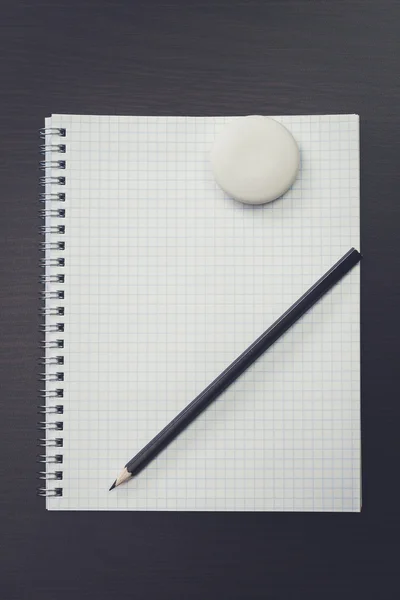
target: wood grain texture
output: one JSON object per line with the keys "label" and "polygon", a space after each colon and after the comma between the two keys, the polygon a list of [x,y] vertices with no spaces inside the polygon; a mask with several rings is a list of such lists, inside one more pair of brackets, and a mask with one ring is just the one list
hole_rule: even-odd
{"label": "wood grain texture", "polygon": [[[192,600],[288,598],[394,598],[399,595],[398,566],[399,517],[398,426],[400,416],[398,362],[400,271],[399,233],[400,123],[399,33],[400,3],[396,0],[340,0],[334,1],[284,0],[217,1],[39,0],[34,1],[3,1],[0,25],[0,169],[1,177],[0,202],[0,429],[2,489],[0,495],[2,524],[0,572],[1,599],[16,600],[164,599],[188,598]],[[37,351],[38,266],[37,259],[38,130],[47,114],[62,112],[103,114],[212,115],[235,114],[290,114],[357,112],[361,117],[362,247],[362,335],[363,511],[361,515],[315,514],[46,513],[43,501],[35,498]]]}

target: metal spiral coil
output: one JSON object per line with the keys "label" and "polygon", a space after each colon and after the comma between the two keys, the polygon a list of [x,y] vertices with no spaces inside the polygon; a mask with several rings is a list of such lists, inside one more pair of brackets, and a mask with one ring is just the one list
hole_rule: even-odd
{"label": "metal spiral coil", "polygon": [[43,324],[40,325],[39,328],[41,332],[63,332],[65,331],[65,327],[64,323],[54,323],[56,324],[51,324],[47,325]]}
{"label": "metal spiral coil", "polygon": [[39,247],[42,252],[46,252],[48,250],[55,250],[64,251],[65,249],[65,242],[59,241],[55,242],[39,242]]}
{"label": "metal spiral coil", "polygon": [[58,234],[62,235],[65,234],[65,226],[63,225],[44,225],[40,226],[40,231],[42,235],[53,234]]}
{"label": "metal spiral coil", "polygon": [[52,456],[48,456],[45,454],[38,454],[36,457],[36,462],[43,464],[62,464],[63,462],[63,455],[59,454],[56,454]]}
{"label": "metal spiral coil", "polygon": [[40,275],[39,279],[41,283],[65,283],[65,275],[63,274],[51,274],[49,275]]}
{"label": "metal spiral coil", "polygon": [[50,209],[41,209],[39,212],[39,216],[43,218],[46,218],[47,216],[52,217],[65,218],[65,209],[56,209],[52,208]]}
{"label": "metal spiral coil", "polygon": [[44,300],[49,299],[64,299],[64,291],[62,290],[57,290],[55,291],[41,291],[40,294],[40,299]]}
{"label": "metal spiral coil", "polygon": [[64,348],[64,340],[60,339],[56,339],[58,340],[41,341],[41,348],[47,348],[51,349],[60,348]]}
{"label": "metal spiral coil", "polygon": [[66,135],[66,129],[62,128],[48,128],[44,127],[46,128],[41,128],[39,131],[40,137],[45,140],[47,135],[57,135],[61,137],[65,137]]}
{"label": "metal spiral coil", "polygon": [[43,447],[63,447],[63,438],[57,438],[47,439],[47,437],[43,437],[45,438],[38,438],[37,442],[38,446]]}
{"label": "metal spiral coil", "polygon": [[58,169],[65,169],[66,167],[66,161],[64,160],[57,160],[53,161],[53,160],[49,161],[45,160],[44,161],[40,161],[39,166],[40,169],[45,171],[47,169],[53,169],[51,168]]}
{"label": "metal spiral coil", "polygon": [[40,307],[39,312],[40,316],[50,315],[57,316],[64,316],[65,314],[65,308],[61,306],[58,306],[54,307]]}
{"label": "metal spiral coil", "polygon": [[64,192],[59,192],[55,193],[53,192],[49,193],[43,192],[39,194],[39,201],[43,203],[50,201],[57,201],[64,202],[65,200],[65,196],[66,196]]}
{"label": "metal spiral coil", "polygon": [[64,373],[62,372],[49,373],[45,372],[46,373],[41,373],[39,377],[40,381],[64,381]]}
{"label": "metal spiral coil", "polygon": [[55,386],[64,386],[64,357],[60,352],[64,347],[63,334],[66,325],[62,320],[66,312],[62,303],[65,297],[64,290],[58,288],[65,283],[65,274],[58,271],[65,266],[65,257],[56,254],[65,250],[65,242],[58,238],[65,234],[65,226],[58,221],[65,218],[66,187],[66,178],[64,174],[58,174],[58,170],[66,170],[66,160],[53,155],[58,154],[66,154],[66,142],[58,143],[57,137],[66,138],[65,128],[41,128],[40,135],[44,141],[40,148],[43,159],[38,165],[44,173],[39,182],[46,189],[38,196],[42,207],[39,211],[39,217],[45,221],[38,227],[45,240],[39,246],[43,256],[39,263],[43,271],[38,279],[44,288],[39,292],[43,304],[38,311],[43,320],[39,328],[44,337],[40,343],[44,355],[39,361],[42,367],[39,379],[44,389],[38,391],[39,402],[38,407],[39,420],[37,426],[43,437],[38,437],[38,445],[46,450],[37,456],[37,461],[43,464],[44,470],[37,472],[41,484],[37,489],[37,495],[45,497],[61,497],[64,489],[51,483],[63,480],[63,471],[51,466],[63,464],[63,455],[55,450],[63,447],[63,438],[58,435],[64,428],[64,422],[60,419],[64,413],[64,405],[57,402],[64,397],[64,388]]}
{"label": "metal spiral coil", "polygon": [[39,148],[40,148],[40,153],[44,155],[45,155],[49,152],[54,153],[65,153],[66,151],[66,145],[64,144],[41,144]]}
{"label": "metal spiral coil", "polygon": [[65,185],[67,179],[63,176],[43,176],[39,178],[39,180],[40,184],[44,186],[47,185]]}
{"label": "metal spiral coil", "polygon": [[49,473],[45,471],[38,471],[38,478],[42,480],[62,480],[63,478],[63,473],[64,472],[56,470],[58,471],[51,472]]}
{"label": "metal spiral coil", "polygon": [[50,488],[41,486],[37,488],[37,495],[41,497],[48,497],[46,498],[53,497],[59,497],[63,495],[63,488],[58,488],[60,487],[50,489]]}
{"label": "metal spiral coil", "polygon": [[64,409],[63,405],[49,405],[41,404],[43,405],[38,405],[38,414],[43,414],[41,415],[48,414],[63,414],[64,410]]}
{"label": "metal spiral coil", "polygon": [[62,257],[58,257],[56,258],[46,258],[40,259],[39,263],[41,267],[51,266],[60,267],[64,267],[65,265],[65,259]]}
{"label": "metal spiral coil", "polygon": [[63,429],[63,422],[59,421],[53,422],[52,423],[45,421],[39,421],[37,424],[37,429],[44,431],[45,430],[49,431],[53,430],[58,431],[62,431]]}
{"label": "metal spiral coil", "polygon": [[61,387],[57,389],[53,390],[39,390],[39,397],[43,399],[54,398],[60,398],[64,397],[64,391]]}

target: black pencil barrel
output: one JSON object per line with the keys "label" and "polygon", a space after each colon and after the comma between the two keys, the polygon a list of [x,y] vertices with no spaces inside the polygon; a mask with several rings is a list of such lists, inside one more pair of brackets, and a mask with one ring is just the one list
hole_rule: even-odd
{"label": "black pencil barrel", "polygon": [[322,277],[236,359],[203,391],[190,403],[130,461],[126,465],[127,470],[133,475],[138,474],[150,462],[231,384],[303,315],[329,290],[360,261],[361,255],[353,247]]}

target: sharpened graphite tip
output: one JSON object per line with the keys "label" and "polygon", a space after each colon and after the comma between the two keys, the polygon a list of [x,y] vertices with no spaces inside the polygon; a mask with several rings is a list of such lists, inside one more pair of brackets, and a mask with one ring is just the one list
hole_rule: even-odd
{"label": "sharpened graphite tip", "polygon": [[116,480],[115,480],[111,487],[110,486],[109,491],[113,490],[116,486]]}

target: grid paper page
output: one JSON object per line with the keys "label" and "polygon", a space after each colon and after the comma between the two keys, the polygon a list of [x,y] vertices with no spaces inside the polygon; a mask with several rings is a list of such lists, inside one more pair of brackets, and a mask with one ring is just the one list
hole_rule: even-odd
{"label": "grid paper page", "polygon": [[[54,115],[45,125],[66,128],[65,204],[64,331],[63,497],[47,499],[48,509],[93,510],[360,511],[360,445],[359,266],[354,269],[137,477],[109,493],[108,489],[125,463],[203,389],[352,246],[359,248],[359,127],[357,115],[299,116],[274,117],[290,129],[301,149],[301,168],[295,184],[283,198],[262,206],[243,205],[227,197],[214,183],[208,157],[215,136],[233,117],[119,117]],[[49,151],[47,158],[57,160],[61,156]],[[47,191],[59,191],[58,186],[49,185]],[[56,168],[47,174],[62,174]],[[49,382],[48,389],[61,386]]]}

